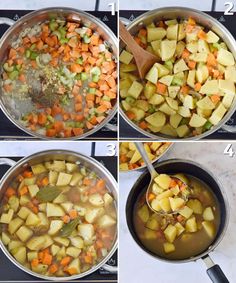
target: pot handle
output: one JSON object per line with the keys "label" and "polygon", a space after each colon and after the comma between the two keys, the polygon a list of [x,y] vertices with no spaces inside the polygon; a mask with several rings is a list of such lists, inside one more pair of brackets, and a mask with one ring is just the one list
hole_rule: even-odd
{"label": "pot handle", "polygon": [[236,133],[236,126],[228,125],[225,124],[221,126],[221,128],[228,132],[232,133]]}
{"label": "pot handle", "polygon": [[104,127],[113,132],[117,132],[117,126],[110,123],[107,123]]}
{"label": "pot handle", "polygon": [[15,21],[9,18],[4,17],[0,17],[0,25],[1,25],[5,24],[11,26],[15,23]]}
{"label": "pot handle", "polygon": [[206,256],[202,258],[205,263],[207,267],[207,271],[206,271],[209,277],[213,283],[229,283],[229,281],[218,264],[215,264],[212,260],[209,255],[206,255]]}
{"label": "pot handle", "polygon": [[121,17],[119,18],[122,23],[126,26],[130,24],[132,22],[130,20],[124,17]]}
{"label": "pot handle", "polygon": [[105,263],[102,267],[103,269],[111,273],[117,273],[118,267],[117,266],[113,266],[106,264]]}
{"label": "pot handle", "polygon": [[7,158],[0,158],[0,165],[9,165],[10,167],[14,166],[17,162],[11,159]]}

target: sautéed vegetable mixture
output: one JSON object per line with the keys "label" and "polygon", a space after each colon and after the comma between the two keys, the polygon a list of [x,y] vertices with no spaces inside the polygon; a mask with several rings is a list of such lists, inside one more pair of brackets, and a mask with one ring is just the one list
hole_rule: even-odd
{"label": "saut\u00e9ed vegetable mixture", "polygon": [[105,181],[101,179],[93,172],[79,164],[56,160],[33,165],[12,181],[5,194],[1,208],[0,221],[1,240],[13,256],[19,263],[35,272],[49,276],[69,276],[85,272],[95,266],[106,257],[112,247],[116,237],[116,209],[113,197],[106,186]]}

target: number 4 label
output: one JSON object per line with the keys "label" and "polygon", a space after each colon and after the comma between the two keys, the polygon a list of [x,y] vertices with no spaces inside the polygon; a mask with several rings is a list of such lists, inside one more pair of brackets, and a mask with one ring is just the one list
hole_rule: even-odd
{"label": "number 4 label", "polygon": [[232,144],[228,144],[225,149],[224,151],[224,155],[227,155],[232,158],[233,156],[234,158],[235,152],[232,147]]}

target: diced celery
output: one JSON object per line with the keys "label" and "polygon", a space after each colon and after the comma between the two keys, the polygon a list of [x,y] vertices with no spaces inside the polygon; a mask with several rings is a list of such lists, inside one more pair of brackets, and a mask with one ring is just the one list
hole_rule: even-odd
{"label": "diced celery", "polygon": [[82,65],[83,63],[83,58],[81,57],[77,59],[76,62],[78,64]]}
{"label": "diced celery", "polygon": [[84,44],[85,43],[87,44],[90,43],[91,39],[90,38],[86,33],[83,37]]}
{"label": "diced celery", "polygon": [[133,97],[129,96],[127,96],[125,100],[127,103],[132,105],[133,103],[134,105],[135,99]]}
{"label": "diced celery", "polygon": [[183,81],[179,78],[178,77],[174,77],[171,83],[171,85],[183,86],[181,85],[183,85]]}
{"label": "diced celery", "polygon": [[88,77],[87,73],[83,72],[81,74],[81,80],[84,81],[88,79]]}
{"label": "diced celery", "polygon": [[58,25],[58,24],[55,20],[51,20],[49,24],[49,27],[51,31],[55,31],[57,29]]}
{"label": "diced celery", "polygon": [[15,70],[11,72],[7,75],[9,75],[9,79],[12,80],[14,80],[18,78],[19,72],[20,71]]}
{"label": "diced celery", "polygon": [[35,49],[36,45],[35,43],[31,45],[30,50],[33,51]]}
{"label": "diced celery", "polygon": [[105,95],[104,95],[102,99],[104,101],[110,101],[111,100],[110,97],[109,97]]}
{"label": "diced celery", "polygon": [[8,63],[5,63],[3,66],[3,67],[6,72],[10,72],[14,71],[14,66],[9,66]]}
{"label": "diced celery", "polygon": [[212,123],[211,123],[208,121],[204,124],[203,128],[204,130],[208,130],[211,129],[212,125],[213,127]]}
{"label": "diced celery", "polygon": [[68,43],[69,39],[65,38],[61,38],[60,41],[61,45],[62,44]]}
{"label": "diced celery", "polygon": [[89,93],[94,94],[96,92],[96,88],[89,88]]}
{"label": "diced celery", "polygon": [[50,115],[48,115],[47,118],[48,121],[52,123],[54,123],[55,119]]}
{"label": "diced celery", "polygon": [[93,75],[92,78],[93,83],[94,82],[98,82],[100,78],[100,76],[98,75]]}
{"label": "diced celery", "polygon": [[38,53],[37,53],[33,51],[32,51],[30,55],[30,59],[33,60],[34,60],[38,57]]}
{"label": "diced celery", "polygon": [[217,49],[220,50],[222,48],[220,44],[218,43],[213,43],[212,46]]}
{"label": "diced celery", "polygon": [[91,74],[93,75],[97,75],[100,76],[101,74],[101,69],[100,68],[96,66],[97,67],[93,67],[91,70]]}
{"label": "diced celery", "polygon": [[25,53],[26,58],[30,58],[31,52],[28,48]]}
{"label": "diced celery", "polygon": [[61,33],[57,30],[52,33],[52,34],[57,36],[59,40],[60,40],[62,36],[61,37]]}
{"label": "diced celery", "polygon": [[16,65],[16,70],[20,71],[21,69],[21,65],[17,64],[19,65]]}

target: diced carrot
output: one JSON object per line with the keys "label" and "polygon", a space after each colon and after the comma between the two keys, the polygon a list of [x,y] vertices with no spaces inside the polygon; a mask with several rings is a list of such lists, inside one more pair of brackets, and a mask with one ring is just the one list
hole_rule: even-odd
{"label": "diced carrot", "polygon": [[114,78],[112,76],[108,76],[110,77],[106,80],[109,86],[112,88],[116,86],[116,82]]}
{"label": "diced carrot", "polygon": [[89,121],[91,124],[96,125],[97,123],[97,121],[96,116],[93,116]]}
{"label": "diced carrot", "polygon": [[64,132],[64,136],[65,138],[73,136],[72,135],[72,128],[69,127],[65,129]]}
{"label": "diced carrot", "polygon": [[28,193],[28,187],[27,186],[23,186],[19,191],[20,196],[22,196]]}
{"label": "diced carrot", "polygon": [[90,56],[87,61],[91,66],[92,64],[92,66],[96,64],[97,58],[93,57]]}
{"label": "diced carrot", "polygon": [[46,175],[42,180],[41,182],[42,186],[47,186],[49,183],[49,179]]}
{"label": "diced carrot", "polygon": [[220,75],[220,71],[215,69],[212,69],[213,76],[216,80]]}
{"label": "diced carrot", "polygon": [[188,49],[184,49],[184,51],[182,53],[182,57],[183,59],[187,59],[190,55],[190,51],[189,53]]}
{"label": "diced carrot", "polygon": [[156,198],[155,194],[151,193],[149,193],[148,198],[149,201],[151,201]]}
{"label": "diced carrot", "polygon": [[26,82],[26,78],[24,74],[20,74],[18,78],[21,82]]}
{"label": "diced carrot", "polygon": [[126,115],[130,120],[134,120],[136,116],[132,111],[126,111]]}
{"label": "diced carrot", "polygon": [[94,45],[98,45],[99,43],[99,36],[95,34],[93,34],[90,38],[90,44]]}
{"label": "diced carrot", "polygon": [[66,268],[65,271],[66,272],[70,274],[70,275],[74,275],[78,273],[77,272],[76,268],[72,267],[70,268]]}
{"label": "diced carrot", "polygon": [[49,270],[48,268],[49,273],[53,274],[58,271],[58,266],[56,264],[52,264],[49,268]]}
{"label": "diced carrot", "polygon": [[42,50],[43,46],[44,45],[42,40],[39,40],[36,45],[36,47],[38,50]]}
{"label": "diced carrot", "polygon": [[191,33],[194,28],[194,26],[189,24],[187,24],[185,29],[186,31],[186,33]]}
{"label": "diced carrot", "polygon": [[175,179],[171,179],[171,181],[169,187],[172,188],[176,186],[177,185],[177,181],[176,183]]}
{"label": "diced carrot", "polygon": [[16,192],[13,188],[9,187],[8,187],[6,191],[5,195],[9,198],[14,195],[16,194]]}
{"label": "diced carrot", "polygon": [[56,133],[60,133],[61,131],[64,127],[64,123],[61,121],[55,121],[53,125],[53,127],[56,131]]}
{"label": "diced carrot", "polygon": [[105,106],[107,109],[111,109],[112,107],[112,105],[110,101],[102,100],[101,100],[100,104],[101,106]]}
{"label": "diced carrot", "polygon": [[181,88],[180,92],[185,95],[189,94],[189,90],[190,90],[189,86],[185,85],[184,84]]}
{"label": "diced carrot", "polygon": [[18,65],[22,65],[23,63],[23,59],[18,58],[18,59],[15,60],[16,64]]}
{"label": "diced carrot", "polygon": [[138,36],[141,37],[145,37],[147,35],[147,31],[146,28],[141,28],[138,33]]}
{"label": "diced carrot", "polygon": [[124,154],[120,154],[120,157],[119,158],[121,163],[124,163],[128,161],[128,157]]}
{"label": "diced carrot", "polygon": [[63,222],[65,223],[69,223],[70,221],[70,217],[68,215],[64,215],[62,218]]}
{"label": "diced carrot", "polygon": [[218,95],[211,95],[210,98],[213,103],[216,104],[220,101],[220,96]]}
{"label": "diced carrot", "polygon": [[86,100],[87,100],[90,101],[88,100],[95,101],[95,95],[91,93],[87,93],[89,94],[86,94]]}
{"label": "diced carrot", "polygon": [[81,50],[84,51],[88,51],[88,45],[89,44],[83,43],[81,45]]}
{"label": "diced carrot", "polygon": [[97,112],[102,113],[106,112],[107,111],[107,107],[104,105],[100,105],[102,106],[97,107]]}
{"label": "diced carrot", "polygon": [[69,46],[73,48],[76,48],[78,44],[77,37],[71,37],[68,43]]}
{"label": "diced carrot", "polygon": [[83,108],[82,103],[76,103],[75,106],[75,111],[78,112],[82,111]]}
{"label": "diced carrot", "polygon": [[73,73],[81,73],[83,71],[83,67],[79,64],[74,63],[74,64],[71,65],[70,68]]}
{"label": "diced carrot", "polygon": [[106,186],[106,183],[104,179],[99,179],[96,184],[96,188],[99,190],[103,190]]}
{"label": "diced carrot", "polygon": [[55,105],[52,107],[52,111],[51,114],[53,117],[61,113],[62,110],[60,106]]}
{"label": "diced carrot", "polygon": [[195,91],[200,91],[202,84],[201,86],[201,82],[200,84],[199,82],[195,84],[195,89],[194,87]]}
{"label": "diced carrot", "polygon": [[191,70],[195,69],[196,65],[196,62],[194,61],[190,61],[188,62],[188,66]]}
{"label": "diced carrot", "polygon": [[50,47],[54,47],[55,43],[54,39],[51,37],[47,37],[45,41]]}
{"label": "diced carrot", "polygon": [[196,21],[191,17],[189,17],[188,20],[188,24],[191,25],[195,26],[196,25]]}
{"label": "diced carrot", "polygon": [[97,239],[96,243],[95,243],[97,248],[99,249],[104,247],[102,246],[104,246],[102,241],[98,239]]}
{"label": "diced carrot", "polygon": [[60,261],[60,263],[63,267],[64,266],[68,265],[70,263],[71,259],[71,257],[69,256],[65,257]]}
{"label": "diced carrot", "polygon": [[88,255],[84,256],[84,259],[85,263],[92,264],[93,260],[93,257],[91,255]]}
{"label": "diced carrot", "polygon": [[148,126],[146,122],[144,121],[143,121],[139,123],[139,127],[144,130],[148,128]]}
{"label": "diced carrot", "polygon": [[23,173],[23,177],[27,178],[31,178],[33,176],[33,172],[28,170],[25,170]]}
{"label": "diced carrot", "polygon": [[46,134],[46,136],[51,137],[55,137],[56,135],[56,130],[54,129],[47,129]]}
{"label": "diced carrot", "polygon": [[73,209],[69,211],[69,215],[71,219],[74,219],[78,217],[78,213],[77,210]]}
{"label": "diced carrot", "polygon": [[37,67],[37,64],[35,60],[31,60],[31,62],[30,62],[32,67],[35,69],[37,69],[38,65]]}
{"label": "diced carrot", "polygon": [[47,117],[45,113],[41,112],[38,114],[38,124],[43,125],[45,125],[47,121]]}
{"label": "diced carrot", "polygon": [[32,260],[31,263],[32,268],[33,267],[37,267],[39,263],[39,260],[36,258]]}
{"label": "diced carrot", "polygon": [[11,92],[13,88],[11,84],[4,84],[3,89],[4,87],[4,89],[7,93]]}
{"label": "diced carrot", "polygon": [[206,34],[202,29],[198,32],[198,34],[197,35],[199,39],[206,40],[207,35]]}
{"label": "diced carrot", "polygon": [[15,49],[11,48],[9,52],[9,59],[15,59],[17,55],[17,51]]}
{"label": "diced carrot", "polygon": [[158,82],[156,86],[157,86],[157,93],[163,95],[166,93],[167,87],[167,86],[159,82]]}
{"label": "diced carrot", "polygon": [[37,42],[37,40],[38,40],[36,36],[32,36],[30,37],[30,41],[33,45],[33,43]]}
{"label": "diced carrot", "polygon": [[216,67],[217,65],[217,61],[214,55],[215,54],[209,53],[208,52],[207,61],[207,65],[209,66]]}
{"label": "diced carrot", "polygon": [[52,255],[47,253],[44,253],[44,255],[42,263],[46,265],[51,265],[52,261]]}

